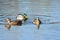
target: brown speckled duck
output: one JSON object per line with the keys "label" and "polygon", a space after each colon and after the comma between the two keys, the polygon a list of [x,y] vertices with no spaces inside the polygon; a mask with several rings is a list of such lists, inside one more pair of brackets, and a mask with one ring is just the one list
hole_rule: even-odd
{"label": "brown speckled duck", "polygon": [[9,18],[6,19],[7,24],[12,25],[22,25],[22,21],[14,20],[16,21],[11,21],[11,19]]}
{"label": "brown speckled duck", "polygon": [[39,29],[41,22],[39,18],[39,17],[35,19],[31,22],[36,25],[38,29]]}
{"label": "brown speckled duck", "polygon": [[9,19],[8,17],[6,20],[7,23],[6,28],[9,30],[11,27],[11,25],[17,26],[22,25],[22,21],[14,20],[16,21],[11,21],[10,17]]}

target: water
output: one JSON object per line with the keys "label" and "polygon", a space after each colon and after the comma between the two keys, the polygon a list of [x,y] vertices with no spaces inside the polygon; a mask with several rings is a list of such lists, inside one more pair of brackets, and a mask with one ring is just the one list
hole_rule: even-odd
{"label": "water", "polygon": [[[23,0],[23,1],[21,1],[19,0],[19,8],[21,12],[24,12],[28,14],[29,19],[27,20],[27,22],[23,24],[22,24],[22,26],[11,26],[10,30],[7,29],[5,26],[6,26],[6,20],[7,18],[11,18],[11,20],[16,20],[16,16],[17,14],[14,14],[15,12],[14,11],[16,11],[16,10],[14,10],[14,8],[6,5],[6,6],[3,5],[3,7],[1,7],[2,8],[1,13],[2,15],[0,15],[0,40],[60,40],[60,11],[59,10],[60,10],[60,0],[51,0],[51,1],[47,2],[47,0],[45,1],[44,0],[38,0],[36,1],[36,0],[33,1],[33,0],[30,1],[30,0],[28,1],[28,0],[25,1]],[[39,17],[42,22],[42,24],[40,26],[39,30],[36,28],[36,25],[32,24],[31,22],[34,18]],[[9,10],[8,12],[7,9]],[[48,3],[47,5],[46,3]],[[5,6],[6,8],[4,8]],[[8,4],[9,2],[8,3],[6,2]],[[2,14],[3,11],[3,14]],[[12,5],[13,6],[13,4]],[[14,4],[16,6],[16,5]],[[7,7],[9,7],[7,8]],[[14,13],[12,14],[12,13]],[[13,2],[12,2],[13,3]],[[3,3],[4,4],[4,3]],[[6,7],[7,6],[7,7]],[[13,9],[12,9],[13,8]],[[4,10],[3,9],[4,9]],[[6,9],[6,10],[5,10]],[[5,11],[4,10],[5,10]]]}
{"label": "water", "polygon": [[[53,23],[54,24],[49,24],[51,20],[52,23],[51,19],[50,20],[46,19],[48,20],[44,20],[43,19],[42,15],[41,17],[40,15],[42,21],[43,20],[42,22],[42,24],[41,24],[39,29],[40,30],[36,29],[36,25],[32,24],[31,22],[33,18],[34,17],[30,18],[28,19],[30,20],[27,20],[26,24],[21,25],[23,26],[11,26],[10,30],[9,30],[5,27],[6,25],[6,18],[8,18],[8,17],[12,19],[13,20],[17,19],[14,17],[16,16],[6,16],[2,18],[2,15],[1,18],[2,19],[0,23],[0,40],[60,40],[60,23],[54,23],[56,24]],[[57,22],[57,21],[56,20],[56,22]]]}

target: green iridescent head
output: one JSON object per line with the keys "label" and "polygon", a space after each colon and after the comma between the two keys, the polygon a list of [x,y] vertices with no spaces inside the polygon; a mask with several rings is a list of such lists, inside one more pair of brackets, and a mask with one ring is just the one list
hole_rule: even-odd
{"label": "green iridescent head", "polygon": [[28,18],[26,13],[25,13],[22,15],[26,18]]}
{"label": "green iridescent head", "polygon": [[24,16],[27,16],[26,12],[25,14],[24,12]]}

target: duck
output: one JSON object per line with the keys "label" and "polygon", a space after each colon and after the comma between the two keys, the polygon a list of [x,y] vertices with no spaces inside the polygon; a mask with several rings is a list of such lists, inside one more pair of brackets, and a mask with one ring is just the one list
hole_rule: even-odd
{"label": "duck", "polygon": [[22,25],[22,21],[18,20],[13,21],[12,22],[10,18],[7,18],[6,21],[8,25],[16,25],[14,26],[18,25]]}
{"label": "duck", "polygon": [[39,30],[39,28],[41,23],[41,19],[40,21],[39,17],[35,18],[37,19],[33,19],[32,23],[36,25]]}
{"label": "duck", "polygon": [[9,30],[10,30],[11,26],[11,25],[16,26],[22,25],[22,21],[14,20],[16,21],[11,21],[10,17],[9,19],[8,17],[6,20],[7,23],[5,27]]}
{"label": "duck", "polygon": [[26,22],[28,18],[27,14],[23,13],[25,14],[18,14],[16,17],[17,20],[20,20]]}

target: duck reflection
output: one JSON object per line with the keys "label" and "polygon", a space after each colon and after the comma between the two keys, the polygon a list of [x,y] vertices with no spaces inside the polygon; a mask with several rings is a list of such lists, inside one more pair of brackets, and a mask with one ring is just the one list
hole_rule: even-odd
{"label": "duck reflection", "polygon": [[11,27],[11,25],[7,24],[5,27],[9,30]]}

